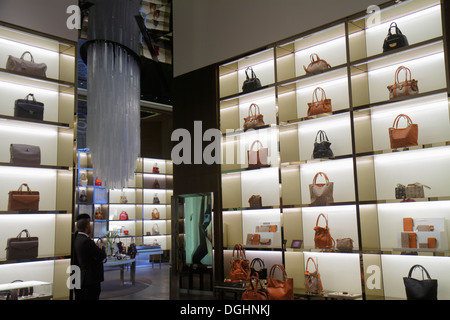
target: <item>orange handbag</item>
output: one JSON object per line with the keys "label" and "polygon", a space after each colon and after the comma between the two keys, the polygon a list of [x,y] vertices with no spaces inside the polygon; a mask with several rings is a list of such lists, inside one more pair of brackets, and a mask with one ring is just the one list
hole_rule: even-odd
{"label": "orange handbag", "polygon": [[[242,295],[242,300],[268,300],[268,295],[266,291],[263,287],[261,282],[259,279],[258,273],[254,273],[251,278],[248,285],[247,289],[245,291]],[[252,283],[255,282],[255,284]]]}
{"label": "orange handbag", "polygon": [[259,106],[257,104],[253,103],[249,106],[248,115],[244,120],[244,131],[250,129],[254,129],[265,125],[263,118],[263,116],[260,112]]}
{"label": "orange handbag", "polygon": [[[310,116],[325,113],[332,112],[332,110],[331,99],[327,99],[325,91],[321,87],[317,87],[314,91],[312,97],[312,102],[308,103],[308,108],[307,115]],[[321,97],[319,101],[318,95],[317,95],[320,90],[321,93]]]}
{"label": "orange handbag", "polygon": [[[269,300],[294,300],[293,283],[293,278],[288,278],[285,270],[283,266],[279,264],[275,264],[271,267],[267,281],[267,289]],[[274,273],[277,268],[281,270],[283,274],[283,279],[279,280],[274,278]]]}
{"label": "orange handbag", "polygon": [[158,210],[156,209],[158,208],[154,208],[152,211],[152,220],[156,220],[160,219],[160,214]]}
{"label": "orange handbag", "polygon": [[[315,233],[314,240],[315,244],[315,248],[329,249],[334,247],[334,239],[331,237],[330,230],[328,227],[328,221],[323,213],[320,213],[316,221],[316,226],[314,229]],[[319,221],[320,217],[324,218],[326,222],[326,226],[322,227],[318,226]]]}
{"label": "orange handbag", "polygon": [[[401,148],[413,146],[418,146],[418,125],[413,123],[409,116],[403,114],[399,114],[395,119],[393,125],[389,130],[390,145],[392,149],[397,148]],[[407,121],[407,126],[404,128],[398,128],[398,123],[401,118],[405,118]]]}
{"label": "orange handbag", "polygon": [[232,258],[230,262],[231,266],[230,265],[229,277],[229,281],[236,283],[244,281],[248,281],[250,278],[250,263],[246,256],[244,247],[240,244],[237,244],[234,246]]}

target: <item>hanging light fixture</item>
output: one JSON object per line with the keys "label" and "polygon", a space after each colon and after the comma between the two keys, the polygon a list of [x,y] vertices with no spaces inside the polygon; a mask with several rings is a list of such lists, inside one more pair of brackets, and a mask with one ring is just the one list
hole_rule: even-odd
{"label": "hanging light fixture", "polygon": [[87,66],[87,146],[90,150],[94,176],[98,176],[108,189],[116,189],[126,187],[133,176],[140,151],[140,81],[139,48],[140,35],[135,16],[139,14],[140,0],[90,0],[93,4],[89,11],[88,40],[80,47],[80,53]]}

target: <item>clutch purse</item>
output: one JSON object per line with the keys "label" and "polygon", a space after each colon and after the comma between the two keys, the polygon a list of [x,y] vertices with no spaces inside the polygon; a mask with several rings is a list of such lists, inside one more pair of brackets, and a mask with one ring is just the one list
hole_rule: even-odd
{"label": "clutch purse", "polygon": [[10,144],[10,162],[16,164],[23,164],[40,165],[41,161],[41,151],[39,146],[30,145],[22,144]]}
{"label": "clutch purse", "polygon": [[[14,116],[16,117],[32,119],[39,120],[43,120],[44,112],[44,103],[36,101],[34,95],[30,93],[26,97],[25,99],[16,99],[14,107]],[[31,95],[32,100],[29,99]]]}
{"label": "clutch purse", "polygon": [[[35,211],[39,210],[39,206],[40,196],[39,191],[32,191],[26,183],[22,183],[18,190],[10,191],[9,194],[8,209],[9,211],[28,210],[35,210]],[[27,191],[23,191],[23,187],[27,187]]]}
{"label": "clutch purse", "polygon": [[[7,240],[6,255],[6,259],[9,260],[32,259],[36,258],[38,255],[38,249],[39,241],[38,237],[31,237],[27,229],[23,229],[15,238],[10,238]],[[25,233],[25,236],[22,236],[22,233]]]}
{"label": "clutch purse", "polygon": [[[11,71],[18,72],[33,76],[46,77],[47,65],[44,63],[35,63],[33,56],[29,51],[25,51],[19,58],[9,55],[6,65],[6,70]],[[24,58],[26,54],[29,54],[31,60],[25,60]]]}

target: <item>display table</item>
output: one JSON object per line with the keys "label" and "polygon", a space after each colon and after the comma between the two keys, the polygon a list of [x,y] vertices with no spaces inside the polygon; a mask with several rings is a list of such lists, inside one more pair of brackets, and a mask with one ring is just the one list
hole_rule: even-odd
{"label": "display table", "polygon": [[354,300],[362,298],[362,294],[348,293],[333,291],[326,291],[326,290],[319,294],[315,294],[307,293],[305,289],[294,289],[294,299],[300,299],[315,300],[313,299],[322,300]]}
{"label": "display table", "polygon": [[228,293],[234,295],[234,299],[236,300],[240,300],[243,292],[247,289],[247,284],[242,283],[220,282],[216,282],[214,286],[214,294],[217,299],[224,299],[224,295]]}
{"label": "display table", "polygon": [[130,280],[133,286],[134,284],[135,286],[135,280],[136,260],[127,258],[123,259],[117,259],[109,256],[106,263],[104,263],[104,267],[115,267],[119,266],[120,268],[120,280],[121,288],[123,288],[124,282],[124,272],[125,266],[130,266]]}
{"label": "display table", "polygon": [[138,255],[147,255],[149,256],[149,260],[152,264],[152,268],[154,268],[154,257],[155,255],[159,255],[159,266],[161,270],[161,256],[163,253],[163,251],[160,246],[147,245],[143,245],[141,246],[137,246],[137,249]]}

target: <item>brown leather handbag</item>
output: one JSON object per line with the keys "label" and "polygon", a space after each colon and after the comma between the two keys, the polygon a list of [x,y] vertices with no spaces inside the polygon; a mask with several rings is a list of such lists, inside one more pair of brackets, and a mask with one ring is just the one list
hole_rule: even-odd
{"label": "brown leather handbag", "polygon": [[[251,168],[258,168],[262,166],[267,166],[268,164],[268,148],[265,148],[260,140],[255,140],[251,145],[250,150],[247,151],[248,159],[248,167]],[[254,149],[255,145],[257,145],[259,149],[255,150]]]}
{"label": "brown leather handbag", "polygon": [[[10,191],[9,194],[8,211],[27,210],[39,210],[39,206],[40,196],[39,191],[32,191],[26,183],[22,183],[17,191]],[[23,191],[24,185],[27,189],[27,191]]]}
{"label": "brown leather handbag", "polygon": [[[411,72],[409,68],[401,66],[395,71],[395,84],[387,86],[389,93],[389,99],[393,99],[404,96],[415,95],[419,93],[418,84],[417,80],[411,78]],[[402,82],[399,81],[399,74],[401,71],[405,71],[405,80]]]}
{"label": "brown leather handbag", "polygon": [[[332,112],[332,110],[331,99],[326,99],[326,94],[323,88],[319,87],[317,87],[313,92],[312,98],[312,102],[308,103],[308,108],[307,115],[310,116],[325,113]],[[318,93],[320,90],[321,96],[319,100],[318,96]]]}
{"label": "brown leather handbag", "polygon": [[160,214],[158,210],[156,209],[158,208],[154,208],[152,211],[152,220],[156,220],[160,219]]}
{"label": "brown leather handbag", "polygon": [[314,53],[310,55],[310,59],[311,61],[308,67],[303,66],[304,69],[307,75],[312,75],[321,73],[332,67],[324,60],[319,58],[319,56],[315,53]]}
{"label": "brown leather handbag", "polygon": [[263,118],[263,116],[260,112],[259,106],[257,104],[253,103],[252,103],[249,108],[248,112],[248,116],[244,118],[244,130],[253,129],[260,127],[265,125]]}
{"label": "brown leather handbag", "polygon": [[250,208],[262,208],[262,197],[259,195],[252,195],[248,200]]}
{"label": "brown leather handbag", "polygon": [[236,244],[233,249],[233,254],[230,263],[231,264],[229,274],[229,281],[236,283],[244,281],[248,281],[250,278],[250,263],[246,256],[244,247],[240,244]]}
{"label": "brown leather handbag", "polygon": [[[399,114],[395,119],[391,128],[389,128],[389,132],[390,144],[392,149],[397,148],[401,148],[413,146],[418,146],[418,125],[413,123],[409,116],[403,114]],[[404,128],[398,128],[398,125],[401,118],[405,118],[407,121],[407,126]]]}
{"label": "brown leather handbag", "polygon": [[268,295],[266,291],[263,287],[261,282],[259,279],[258,273],[254,273],[251,277],[247,288],[242,295],[241,299],[244,300],[269,300]]}
{"label": "brown leather handbag", "polygon": [[[305,284],[306,292],[309,293],[314,294],[318,294],[322,292],[323,290],[322,284],[316,263],[312,257],[309,257],[307,260],[305,274]],[[311,260],[314,265],[315,270],[312,272],[308,270],[308,265]]]}
{"label": "brown leather handbag", "polygon": [[[288,278],[285,270],[283,266],[279,264],[275,264],[271,267],[267,281],[267,286],[266,286],[269,298],[269,300],[294,300],[294,295],[293,289],[294,285],[293,282],[293,278]],[[281,270],[283,274],[282,280],[275,279],[274,276],[275,271],[277,268]]]}
{"label": "brown leather handbag", "polygon": [[[309,185],[311,202],[311,206],[323,206],[328,204],[334,202],[333,191],[334,183],[330,182],[326,174],[322,172],[317,172],[313,179],[313,183]],[[323,176],[325,179],[325,183],[317,183],[317,179],[319,175]]]}
{"label": "brown leather handbag", "polygon": [[[328,249],[333,248],[334,246],[334,240],[331,236],[330,230],[328,227],[328,221],[324,214],[320,213],[316,221],[316,225],[314,228],[315,234],[314,238],[315,248]],[[318,226],[320,217],[322,217],[325,219],[326,225],[325,227]]]}

